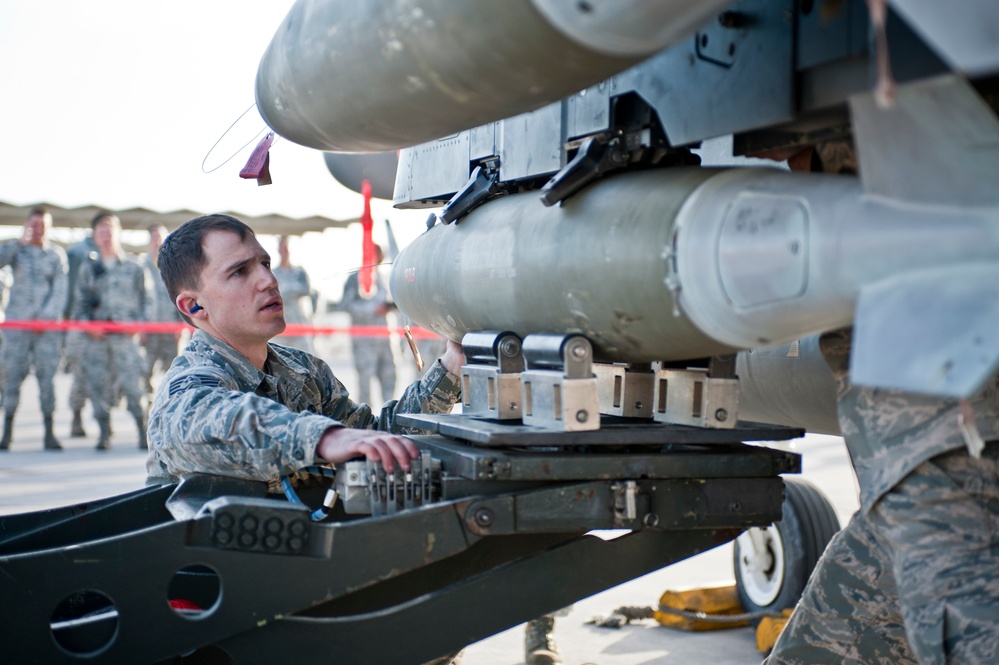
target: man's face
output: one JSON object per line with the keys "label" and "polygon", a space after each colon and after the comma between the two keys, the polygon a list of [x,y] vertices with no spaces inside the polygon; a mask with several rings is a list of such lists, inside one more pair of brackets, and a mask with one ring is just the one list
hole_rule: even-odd
{"label": "man's face", "polygon": [[51,216],[48,214],[35,214],[30,217],[26,225],[28,229],[29,237],[29,244],[36,246],[40,246],[43,244],[47,231],[51,224]]}
{"label": "man's face", "polygon": [[120,247],[120,227],[117,218],[104,218],[95,225],[93,229],[93,239],[101,254],[107,256],[118,255]]}
{"label": "man's face", "polygon": [[202,246],[207,260],[201,274],[201,286],[197,293],[197,301],[204,309],[204,319],[199,320],[205,329],[237,349],[264,343],[285,330],[283,304],[275,277],[271,271],[270,257],[263,249],[255,237],[249,236],[242,241],[236,233],[226,231],[211,231],[204,237]]}

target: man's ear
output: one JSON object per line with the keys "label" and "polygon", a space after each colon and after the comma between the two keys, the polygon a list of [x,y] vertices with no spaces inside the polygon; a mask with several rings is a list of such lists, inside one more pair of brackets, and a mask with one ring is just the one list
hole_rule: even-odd
{"label": "man's ear", "polygon": [[197,296],[192,292],[184,291],[177,295],[175,303],[181,313],[193,319],[202,318],[203,308],[196,308],[197,302]]}

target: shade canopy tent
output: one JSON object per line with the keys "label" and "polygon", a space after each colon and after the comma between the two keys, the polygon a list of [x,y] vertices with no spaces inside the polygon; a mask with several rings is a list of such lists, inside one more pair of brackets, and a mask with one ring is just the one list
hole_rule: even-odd
{"label": "shade canopy tent", "polygon": [[[321,232],[328,228],[345,228],[351,224],[359,222],[358,218],[339,220],[317,216],[296,219],[277,214],[254,216],[231,212],[225,212],[243,221],[253,229],[255,233],[265,235],[301,235],[307,232]],[[69,208],[42,202],[20,205],[0,201],[0,226],[22,226],[32,208],[39,205],[46,205],[52,213],[54,227],[89,229],[92,219],[97,212],[106,209],[93,205]],[[206,213],[188,210],[180,210],[168,212],[159,212],[143,208],[115,210],[106,208],[119,217],[123,230],[144,230],[154,224],[161,224],[171,231],[187,221]]]}

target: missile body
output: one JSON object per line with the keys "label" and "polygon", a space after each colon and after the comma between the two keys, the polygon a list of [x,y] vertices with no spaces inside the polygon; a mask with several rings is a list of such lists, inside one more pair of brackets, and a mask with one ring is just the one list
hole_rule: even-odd
{"label": "missile body", "polygon": [[803,428],[811,433],[841,435],[837,414],[837,397],[836,382],[820,348],[820,335],[813,335],[784,345],[739,352],[735,371],[739,379],[739,419],[747,421],[770,423]]}
{"label": "missile body", "polygon": [[691,359],[730,351],[776,345],[852,324],[859,294],[865,287],[921,270],[975,264],[995,266],[999,260],[999,211],[991,207],[969,208],[917,205],[865,195],[857,177],[791,173],[770,169],[730,169],[673,168],[609,176],[556,207],[544,208],[536,193],[510,195],[485,204],[454,225],[436,225],[406,248],[395,262],[391,284],[397,304],[414,322],[454,340],[471,330],[505,329],[523,336],[539,332],[580,332],[592,341],[596,360],[626,362]]}
{"label": "missile body", "polygon": [[277,32],[259,64],[256,82],[257,107],[268,124],[280,135],[302,145],[326,151],[361,152],[393,150],[446,136],[467,128],[530,111],[606,79],[688,35],[726,6],[729,0],[590,0],[584,4],[537,0],[397,0],[376,2],[357,0],[297,0]]}

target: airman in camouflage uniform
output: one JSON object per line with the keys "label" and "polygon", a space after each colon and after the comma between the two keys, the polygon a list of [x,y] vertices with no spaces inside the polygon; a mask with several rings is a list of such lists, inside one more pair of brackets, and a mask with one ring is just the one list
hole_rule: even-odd
{"label": "airman in camouflage uniform", "polygon": [[459,377],[454,373],[464,361],[455,343],[427,376],[409,387],[401,400],[384,405],[378,418],[366,404],[355,404],[324,362],[305,352],[268,342],[285,328],[282,302],[268,257],[248,227],[227,215],[210,215],[187,222],[169,236],[160,251],[160,268],[174,301],[198,329],[159,386],[149,419],[148,483],[170,482],[187,473],[199,472],[271,481],[318,462],[340,463],[358,456],[381,462],[388,472],[398,465],[407,470],[418,452],[410,440],[392,433],[407,433],[394,418],[402,412],[448,412],[459,399]]}
{"label": "airman in camouflage uniform", "polygon": [[[180,315],[168,292],[160,274],[157,264],[158,251],[166,234],[166,228],[161,225],[155,225],[149,228],[149,238],[148,253],[142,257],[140,263],[147,272],[152,286],[152,299],[149,320],[157,322],[181,322]],[[158,361],[163,371],[169,367],[178,352],[179,333],[150,333],[144,336],[144,346],[146,354],[147,366],[145,377],[145,387],[150,390],[152,373]]]}
{"label": "airman in camouflage uniform", "polygon": [[[49,244],[45,237],[53,219],[47,209],[39,207],[30,212],[21,239],[4,242],[0,247],[0,267],[11,265],[14,277],[6,313],[7,320],[32,320],[57,321],[61,319],[67,295],[67,260],[61,248]],[[45,431],[43,447],[47,450],[62,449],[51,428],[55,403],[53,377],[58,367],[62,333],[57,331],[8,330],[5,336],[2,354],[4,373],[3,405],[5,412],[4,430],[0,443],[0,450],[8,450],[12,439],[14,417],[19,404],[21,385],[33,364],[38,384]]]}
{"label": "airman in camouflage uniform", "polygon": [[324,432],[334,425],[399,433],[420,433],[395,424],[396,413],[449,413],[460,396],[459,378],[448,373],[439,360],[422,380],[411,385],[400,400],[387,403],[376,418],[368,404],[356,404],[325,362],[300,350],[269,343],[265,372],[258,369],[230,346],[199,329],[165,376],[150,412],[148,474],[151,482],[172,482],[185,473],[202,472],[258,480],[273,480],[315,463],[317,445]]}
{"label": "airman in camouflage uniform", "polygon": [[[101,254],[83,263],[78,274],[74,308],[74,319],[86,321],[108,321],[127,322],[147,320],[151,297],[145,270],[134,260],[126,257],[120,250],[120,222],[116,216],[109,214],[95,219],[93,236]],[[107,388],[111,375],[108,370],[112,367],[139,431],[139,448],[146,448],[146,422],[142,400],[144,393],[142,385],[145,374],[145,361],[133,334],[88,333],[83,354],[83,366],[88,392],[100,430],[97,450],[107,450],[110,446],[110,405]]]}
{"label": "airman in camouflage uniform", "polygon": [[861,509],[828,546],[768,663],[929,663],[999,663],[999,388],[996,377],[970,403],[976,426],[987,445],[980,459],[969,455],[962,430],[961,405],[952,400],[851,385],[848,379],[851,334],[843,331],[822,336],[821,347],[837,379],[839,420],[860,485]]}
{"label": "airman in camouflage uniform", "polygon": [[[72,375],[72,382],[69,397],[69,404],[73,414],[70,433],[71,437],[86,437],[82,421],[82,411],[87,400],[86,382],[81,361],[86,342],[86,335],[83,331],[73,330],[66,333],[64,344],[66,371]],[[65,319],[72,319],[74,310],[76,289],[76,279],[80,268],[92,253],[96,256],[97,248],[91,235],[72,245],[66,250],[68,261],[68,293],[65,310]],[[97,215],[101,216],[108,213],[102,212]]]}
{"label": "airman in camouflage uniform", "polygon": [[[278,248],[281,263],[273,271],[279,287],[285,306],[285,318],[287,323],[311,325],[311,303],[308,304],[308,312],[303,304],[303,299],[310,298],[312,291],[310,281],[307,273],[303,267],[292,265],[290,257],[289,240],[288,236],[280,236]],[[314,353],[313,337],[308,335],[302,336],[282,335],[278,342],[282,345],[297,348],[310,353]]]}
{"label": "airman in camouflage uniform", "polygon": [[[352,345],[355,366],[358,374],[358,399],[364,403],[370,400],[371,380],[377,376],[383,399],[389,400],[395,391],[396,372],[391,337],[380,337],[353,336]],[[376,270],[373,275],[373,286],[372,293],[366,296],[361,293],[358,273],[351,274],[346,281],[340,307],[350,313],[353,326],[387,326],[386,314],[391,308],[388,290]],[[383,250],[376,246],[376,261],[380,264],[383,259]]]}

